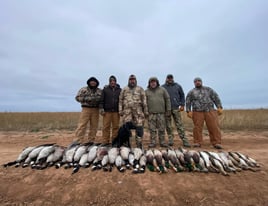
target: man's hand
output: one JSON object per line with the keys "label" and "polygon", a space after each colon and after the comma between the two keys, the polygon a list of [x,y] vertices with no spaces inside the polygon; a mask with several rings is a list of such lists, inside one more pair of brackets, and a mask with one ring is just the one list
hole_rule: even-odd
{"label": "man's hand", "polygon": [[187,117],[191,118],[192,120],[192,112],[187,112]]}
{"label": "man's hand", "polygon": [[144,113],[145,118],[148,118],[149,117],[149,113],[147,112]]}
{"label": "man's hand", "polygon": [[104,109],[100,109],[100,114],[103,116],[105,113]]}
{"label": "man's hand", "polygon": [[217,112],[219,116],[223,114],[223,109],[222,108],[218,108],[217,111]]}
{"label": "man's hand", "polygon": [[180,112],[184,111],[184,106],[180,106],[179,111],[180,109]]}
{"label": "man's hand", "polygon": [[171,111],[169,110],[168,109],[165,113],[166,118],[167,117],[170,117],[171,115]]}
{"label": "man's hand", "polygon": [[124,112],[123,111],[119,111],[119,115],[122,117],[124,114]]}

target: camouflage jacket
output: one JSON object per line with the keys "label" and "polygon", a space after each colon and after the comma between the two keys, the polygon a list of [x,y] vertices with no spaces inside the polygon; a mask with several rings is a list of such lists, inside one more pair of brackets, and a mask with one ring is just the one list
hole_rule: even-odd
{"label": "camouflage jacket", "polygon": [[102,90],[98,88],[94,89],[90,89],[87,85],[86,87],[81,88],[78,92],[75,98],[76,100],[76,101],[80,102],[82,107],[97,108],[98,108],[100,103],[101,99]]}
{"label": "camouflage jacket", "polygon": [[125,87],[124,87],[120,94],[119,99],[119,113],[121,113],[125,110],[130,110],[134,109],[142,111],[144,113],[148,113],[147,102],[145,92],[143,88],[139,86],[135,86],[134,88],[131,88],[127,86]]}
{"label": "camouflage jacket", "polygon": [[149,88],[145,91],[147,100],[148,110],[149,113],[164,113],[171,110],[171,106],[170,99],[168,92],[162,87],[158,87],[154,89]]}
{"label": "camouflage jacket", "polygon": [[186,112],[193,111],[200,111],[205,112],[209,111],[214,110],[214,104],[215,104],[217,108],[222,108],[221,100],[220,99],[217,93],[212,89],[208,87],[204,86],[200,87],[202,88],[194,88],[191,90],[189,92],[186,97]]}

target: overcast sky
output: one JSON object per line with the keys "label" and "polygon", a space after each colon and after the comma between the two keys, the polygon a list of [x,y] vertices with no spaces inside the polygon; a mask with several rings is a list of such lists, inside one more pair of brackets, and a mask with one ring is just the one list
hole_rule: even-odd
{"label": "overcast sky", "polygon": [[115,75],[121,87],[126,86],[129,74],[136,74],[139,85],[146,89],[148,80],[152,75],[157,77],[162,85],[168,73],[173,74],[175,79],[183,88],[186,95],[193,86],[193,80],[197,75],[203,79],[203,84],[212,88],[219,94],[224,108],[230,109],[243,108],[268,108],[268,0],[226,0],[222,1],[208,0],[149,0],[121,1],[97,0],[93,1],[85,0],[68,1],[64,0],[0,0],[0,112],[43,111],[80,111],[80,105],[74,98],[79,89],[86,85],[87,78],[94,76],[99,80],[101,88],[108,83],[109,75]]}

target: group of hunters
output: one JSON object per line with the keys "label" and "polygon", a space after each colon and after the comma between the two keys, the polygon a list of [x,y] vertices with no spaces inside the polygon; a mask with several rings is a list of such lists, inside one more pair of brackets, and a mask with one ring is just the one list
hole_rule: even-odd
{"label": "group of hunters", "polygon": [[[137,77],[133,74],[129,76],[128,85],[121,89],[115,76],[109,76],[109,84],[102,89],[99,88],[99,81],[94,77],[90,77],[87,81],[87,85],[79,90],[75,98],[81,104],[82,108],[79,120],[78,127],[75,132],[76,140],[80,142],[95,141],[99,120],[100,113],[103,117],[102,139],[98,139],[98,142],[105,143],[111,143],[113,139],[117,136],[121,118],[122,123],[131,122],[135,125],[136,134],[135,136],[136,146],[142,148],[145,118],[147,119],[150,138],[149,148],[153,148],[157,146],[157,136],[160,147],[174,146],[174,137],[172,125],[172,117],[178,133],[184,147],[191,147],[191,146],[186,136],[180,113],[186,110],[188,117],[192,119],[194,125],[193,132],[194,142],[193,147],[201,147],[203,140],[202,133],[204,122],[205,122],[209,133],[210,141],[213,147],[217,149],[222,149],[221,140],[221,133],[219,125],[218,115],[223,113],[221,101],[217,93],[212,88],[202,85],[202,79],[198,77],[194,79],[194,88],[189,91],[186,98],[183,89],[180,84],[176,83],[172,74],[167,75],[165,83],[161,86],[157,77],[151,77],[148,82],[147,90],[137,85]],[[87,138],[85,136],[88,125],[90,126],[89,132]],[[167,132],[168,138],[168,143],[165,139],[165,132]]]}

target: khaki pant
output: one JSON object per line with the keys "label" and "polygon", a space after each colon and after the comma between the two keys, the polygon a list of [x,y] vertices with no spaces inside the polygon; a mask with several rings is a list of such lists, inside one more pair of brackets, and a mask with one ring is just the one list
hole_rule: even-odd
{"label": "khaki pant", "polygon": [[205,122],[209,133],[210,141],[212,145],[219,144],[221,144],[221,134],[219,124],[218,116],[216,111],[211,111],[207,112],[193,112],[193,117],[192,117],[194,125],[193,133],[194,139],[194,143],[200,144],[201,145],[203,141],[202,131],[203,129],[204,122]]}
{"label": "khaki pant", "polygon": [[[118,133],[120,117],[118,113],[119,112],[105,112],[105,114],[103,116],[103,127],[102,136],[103,138],[102,143],[111,143],[115,137],[116,137]],[[111,132],[111,126],[112,128],[112,135]]]}
{"label": "khaki pant", "polygon": [[[79,120],[78,127],[75,132],[75,135],[78,140],[78,141],[82,142],[93,141],[94,143],[97,132],[99,119],[99,108],[92,108],[82,107],[82,109]],[[86,139],[85,136],[86,132],[88,124],[89,124],[90,128],[89,129],[88,137]]]}

